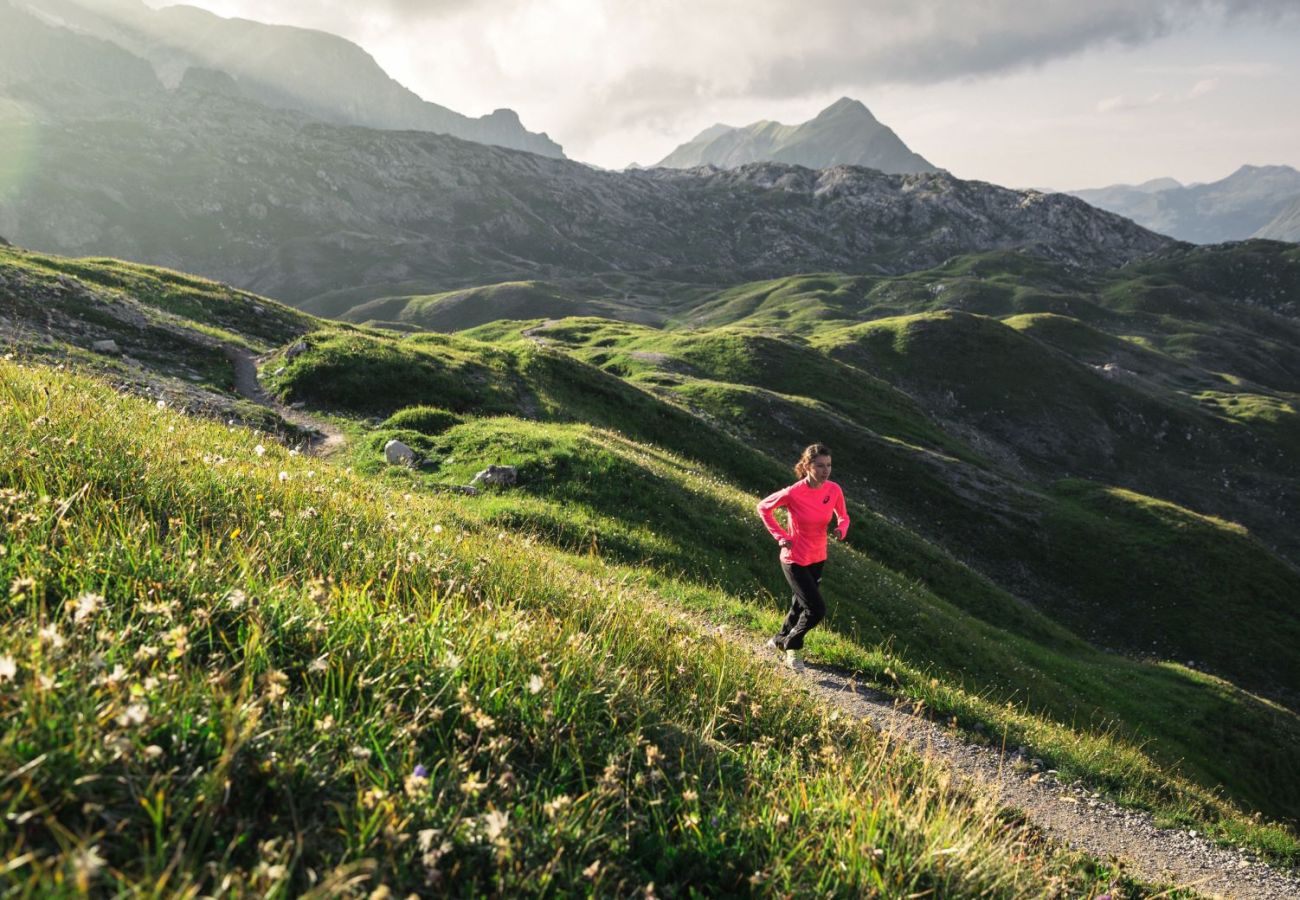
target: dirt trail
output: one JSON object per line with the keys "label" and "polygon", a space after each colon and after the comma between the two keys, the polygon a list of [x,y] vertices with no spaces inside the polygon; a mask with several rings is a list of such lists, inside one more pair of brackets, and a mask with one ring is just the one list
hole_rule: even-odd
{"label": "dirt trail", "polygon": [[1186,829],[1159,829],[1149,814],[1124,809],[1079,787],[1060,782],[1049,774],[1027,770],[1022,758],[996,748],[970,744],[951,731],[912,712],[912,706],[868,688],[849,675],[827,667],[809,665],[801,675],[786,668],[775,652],[746,637],[743,644],[784,676],[847,713],[865,719],[888,740],[904,743],[923,757],[947,766],[954,774],[992,791],[1005,806],[1024,811],[1030,822],[1053,839],[1104,860],[1118,858],[1131,875],[1151,884],[1171,884],[1212,897],[1293,900],[1300,897],[1300,878],[1267,866],[1245,851],[1222,847]]}
{"label": "dirt trail", "polygon": [[332,424],[281,404],[261,386],[257,376],[257,360],[252,353],[240,347],[225,345],[223,349],[234,367],[236,392],[247,399],[272,410],[284,420],[310,434],[305,451],[318,456],[328,455],[342,446],[345,440],[341,431]]}

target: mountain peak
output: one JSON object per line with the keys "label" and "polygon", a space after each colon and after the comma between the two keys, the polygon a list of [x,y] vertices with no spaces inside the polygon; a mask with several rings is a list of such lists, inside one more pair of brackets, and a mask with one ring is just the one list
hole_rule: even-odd
{"label": "mountain peak", "polygon": [[1278,175],[1294,174],[1298,170],[1286,165],[1260,165],[1244,164],[1227,178],[1247,177],[1261,174]]}
{"label": "mountain peak", "polygon": [[877,121],[871,112],[861,101],[847,97],[842,97],[823,110],[815,117],[814,121],[823,121],[833,118],[862,118],[873,122]]}
{"label": "mountain peak", "polygon": [[907,147],[892,130],[877,120],[862,102],[843,96],[809,121],[796,125],[787,125],[768,120],[758,121],[742,128],[714,125],[661,160],[656,166],[668,168],[691,168],[711,164],[727,169],[755,162],[779,162],[819,169],[842,165],[866,166],[894,175],[936,171],[936,167]]}

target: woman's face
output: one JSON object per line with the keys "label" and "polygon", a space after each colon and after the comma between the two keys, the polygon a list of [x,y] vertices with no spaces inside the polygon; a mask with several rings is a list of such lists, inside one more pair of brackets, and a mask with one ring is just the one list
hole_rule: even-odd
{"label": "woman's face", "polygon": [[813,458],[811,465],[811,469],[810,480],[815,484],[819,484],[829,479],[832,469],[832,458],[828,455],[820,455]]}

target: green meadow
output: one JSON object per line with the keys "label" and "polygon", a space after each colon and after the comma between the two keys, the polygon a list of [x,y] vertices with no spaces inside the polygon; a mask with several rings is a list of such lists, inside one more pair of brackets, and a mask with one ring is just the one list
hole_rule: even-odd
{"label": "green meadow", "polygon": [[[1049,264],[990,255],[899,278],[807,276],[724,291],[667,328],[587,315],[493,322],[448,335],[326,322],[206,281],[113,261],[66,260],[0,248],[9,344],[0,370],[0,520],[6,537],[0,563],[0,707],[10,724],[0,739],[0,878],[14,895],[368,893],[383,884],[395,892],[656,894],[1092,895],[1112,886],[1110,867],[1050,849],[1017,819],[779,679],[737,641],[761,642],[784,612],[784,586],[754,500],[791,480],[787,463],[813,437],[831,444],[854,526],[826,569],[830,617],[808,643],[809,660],[850,671],[981,744],[1019,748],[1093,791],[1290,866],[1299,860],[1300,740],[1294,527],[1275,513],[1294,491],[1295,396],[1285,360],[1268,366],[1256,350],[1292,339],[1276,314],[1215,299],[1197,265],[1195,285],[1155,286],[1196,296],[1224,321],[1210,350],[1203,318],[1180,323],[1132,299],[1181,268],[1078,286]],[[322,459],[286,449],[299,437],[231,393],[224,347],[260,353],[263,385],[345,432],[346,449]],[[519,484],[469,497],[454,490],[491,462],[517,466]],[[381,447],[398,437],[424,457],[418,468],[384,466]],[[136,364],[84,350],[90,340],[112,336]]]}

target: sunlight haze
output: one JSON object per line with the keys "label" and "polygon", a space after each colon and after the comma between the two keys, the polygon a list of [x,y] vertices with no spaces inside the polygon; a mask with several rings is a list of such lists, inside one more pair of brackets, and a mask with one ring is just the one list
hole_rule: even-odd
{"label": "sunlight haze", "polygon": [[517,110],[528,129],[547,132],[572,158],[609,168],[652,163],[712,124],[744,125],[765,118],[792,124],[807,120],[842,95],[860,99],[916,152],[960,176],[1015,186],[1076,188],[1170,176],[1186,183],[1219,179],[1245,163],[1300,165],[1300,119],[1289,113],[1300,74],[1295,48],[1300,22],[1294,3],[1274,2],[1228,4],[1181,0],[1152,3],[989,3],[975,16],[966,4],[912,3],[904,15],[891,3],[701,3],[611,4],[580,0],[366,4],[209,0],[195,4],[219,14],[331,31],[362,45],[391,76],[425,98],[474,117],[503,106]]}

